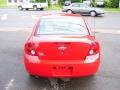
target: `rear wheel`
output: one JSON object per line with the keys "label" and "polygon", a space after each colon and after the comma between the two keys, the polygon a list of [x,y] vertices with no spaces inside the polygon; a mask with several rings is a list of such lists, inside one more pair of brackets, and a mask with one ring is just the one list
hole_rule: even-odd
{"label": "rear wheel", "polygon": [[33,10],[37,10],[37,6],[33,6]]}
{"label": "rear wheel", "polygon": [[95,11],[91,11],[90,14],[92,17],[98,16],[97,15]]}
{"label": "rear wheel", "polygon": [[29,10],[27,7],[25,10]]}
{"label": "rear wheel", "polygon": [[22,6],[18,6],[19,11],[20,10],[23,10]]}
{"label": "rear wheel", "polygon": [[29,73],[29,77],[32,78],[38,78],[40,77],[30,74]]}
{"label": "rear wheel", "polygon": [[67,12],[68,14],[72,14],[73,13],[72,10],[68,10]]}
{"label": "rear wheel", "polygon": [[40,8],[41,11],[45,10],[43,9],[45,8]]}

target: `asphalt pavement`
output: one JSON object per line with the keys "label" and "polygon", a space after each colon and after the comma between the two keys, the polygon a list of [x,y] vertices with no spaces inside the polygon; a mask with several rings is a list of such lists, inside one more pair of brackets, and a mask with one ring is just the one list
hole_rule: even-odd
{"label": "asphalt pavement", "polygon": [[96,34],[97,38],[101,44],[101,65],[99,69],[99,71],[95,76],[91,77],[87,77],[77,78],[71,79],[71,80],[66,82],[58,79],[46,78],[30,78],[26,71],[24,67],[23,60],[23,49],[24,43],[30,34],[30,32],[26,31],[0,31],[0,42],[1,40],[0,47],[0,90],[119,90],[120,88],[119,81],[120,83],[120,64],[119,66],[120,60],[120,56],[119,54],[120,50],[119,45],[120,47],[120,35],[116,34],[104,34],[98,33]]}
{"label": "asphalt pavement", "polygon": [[94,23],[92,22],[95,22],[95,26],[96,30],[101,30],[100,32],[96,33],[96,37],[99,41],[101,45],[101,64],[99,70],[99,72],[94,76],[90,77],[86,77],[76,78],[69,80],[65,79],[63,80],[51,78],[37,78],[39,77],[34,78],[30,78],[26,71],[24,67],[23,58],[23,50],[24,44],[26,40],[30,34],[32,30],[31,29],[36,21],[39,17],[40,14],[47,13],[56,13],[56,11],[19,11],[16,9],[0,9],[0,60],[0,90],[119,90],[120,88],[119,81],[120,83],[120,67],[119,62],[120,64],[120,32],[119,34],[120,27],[120,22],[119,24],[120,18],[120,13],[106,13],[104,17],[95,17],[95,18],[88,16],[82,16],[89,22],[92,27],[94,27]]}
{"label": "asphalt pavement", "polygon": [[[50,13],[54,14],[59,13],[62,11],[60,10],[54,10],[38,11],[32,11],[34,10],[26,11],[19,11],[18,9],[14,8],[7,8],[3,9],[0,9],[0,28],[6,28],[4,27],[15,28],[32,28],[35,23],[41,15]],[[83,16],[88,22],[93,29],[98,30],[98,29],[103,31],[103,30],[105,31],[106,29],[109,33],[110,30],[112,30],[116,32],[116,30],[120,30],[120,14],[119,12],[113,13],[107,13],[106,11],[105,15],[100,16],[98,17],[94,17],[96,18],[89,16],[85,15]]]}

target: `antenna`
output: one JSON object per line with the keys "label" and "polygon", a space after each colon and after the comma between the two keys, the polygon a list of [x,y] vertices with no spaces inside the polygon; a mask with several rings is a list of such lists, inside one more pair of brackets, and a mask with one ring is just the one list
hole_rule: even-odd
{"label": "antenna", "polygon": [[93,21],[94,25],[93,23],[94,27],[93,25],[94,31],[94,36],[95,34],[95,15],[93,18],[94,23]]}
{"label": "antenna", "polygon": [[[91,14],[91,21],[92,31],[95,36],[95,16],[94,15],[92,16]],[[95,9],[95,5],[93,1],[95,0],[91,0],[91,5],[89,5]],[[94,10],[93,12],[95,12]]]}
{"label": "antenna", "polygon": [[[93,17],[93,21],[94,25],[93,23],[94,32],[93,32],[95,36],[95,18],[96,16]],[[96,5],[95,4],[95,0],[92,0],[94,5],[93,4],[94,8],[95,10]]]}
{"label": "antenna", "polygon": [[96,27],[95,22],[95,16],[90,16],[90,20],[91,26],[89,26],[93,29],[91,29],[93,34],[95,35],[95,29],[96,29],[95,25]]}

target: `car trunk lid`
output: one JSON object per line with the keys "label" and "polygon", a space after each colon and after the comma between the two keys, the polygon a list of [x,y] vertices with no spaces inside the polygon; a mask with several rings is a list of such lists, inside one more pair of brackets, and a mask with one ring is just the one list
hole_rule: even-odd
{"label": "car trunk lid", "polygon": [[37,44],[36,47],[36,51],[40,60],[84,60],[86,57],[88,53],[91,46],[91,41],[92,40],[88,39],[88,36],[84,37],[86,36],[73,36],[75,35],[69,36],[69,35],[67,36],[63,35],[59,36],[59,35],[57,36],[53,35],[49,36],[47,35],[43,35],[38,37],[33,37],[35,38],[34,40],[36,41],[33,41]]}

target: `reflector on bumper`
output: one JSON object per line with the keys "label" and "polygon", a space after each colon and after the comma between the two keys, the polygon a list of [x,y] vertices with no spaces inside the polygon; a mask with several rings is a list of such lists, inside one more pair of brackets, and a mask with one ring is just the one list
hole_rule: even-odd
{"label": "reflector on bumper", "polygon": [[84,62],[85,63],[92,63],[96,61],[96,59],[97,61],[99,57],[99,53],[98,53],[94,55],[87,56]]}

